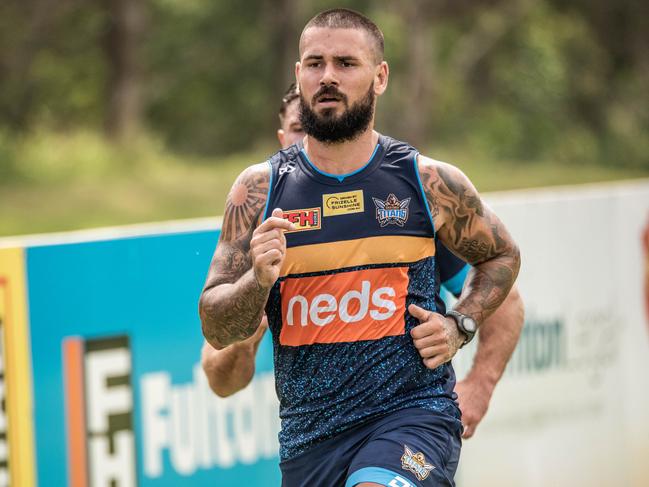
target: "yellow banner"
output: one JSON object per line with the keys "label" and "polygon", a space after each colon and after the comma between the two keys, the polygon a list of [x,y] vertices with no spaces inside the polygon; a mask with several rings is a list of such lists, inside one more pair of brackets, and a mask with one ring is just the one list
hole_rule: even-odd
{"label": "yellow banner", "polygon": [[31,365],[29,347],[24,255],[23,249],[0,249],[0,339],[1,343],[0,354],[1,376],[5,384],[3,391],[6,410],[0,412],[0,434],[4,434],[6,441],[6,449],[0,456],[0,475],[6,479],[8,473],[8,482],[4,485],[34,487],[33,420],[33,413],[31,393]]}

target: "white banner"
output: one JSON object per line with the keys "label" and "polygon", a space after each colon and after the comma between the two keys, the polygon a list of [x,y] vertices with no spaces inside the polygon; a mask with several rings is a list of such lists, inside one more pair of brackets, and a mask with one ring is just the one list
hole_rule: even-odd
{"label": "white banner", "polygon": [[[583,486],[649,486],[649,326],[644,308],[646,272],[649,268],[642,241],[642,234],[649,222],[649,180],[637,182],[491,194],[485,198],[507,225],[521,247],[523,262],[518,284],[526,304],[526,322],[520,342],[503,378],[497,387],[487,415],[472,439],[465,441],[457,481],[459,487],[488,486],[511,487]],[[457,376],[463,376],[471,362],[470,349],[458,357]]]}

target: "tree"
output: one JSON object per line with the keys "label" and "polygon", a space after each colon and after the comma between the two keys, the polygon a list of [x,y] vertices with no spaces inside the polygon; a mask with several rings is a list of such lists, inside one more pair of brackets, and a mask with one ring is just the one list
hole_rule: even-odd
{"label": "tree", "polygon": [[141,78],[142,73],[139,55],[139,46],[142,40],[145,23],[144,18],[145,10],[143,0],[103,0],[103,5],[107,13],[107,25],[104,36],[103,44],[108,66],[106,85],[106,101],[105,128],[108,135],[113,139],[122,140],[138,131],[141,123],[142,107]]}

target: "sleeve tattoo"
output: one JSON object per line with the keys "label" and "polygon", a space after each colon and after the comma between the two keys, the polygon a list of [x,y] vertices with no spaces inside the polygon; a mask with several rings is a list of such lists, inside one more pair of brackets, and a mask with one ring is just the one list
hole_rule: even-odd
{"label": "sleeve tattoo", "polygon": [[441,164],[420,164],[420,171],[426,198],[434,220],[443,222],[437,233],[447,247],[476,268],[455,308],[472,316],[481,322],[499,306],[507,295],[516,278],[520,265],[520,256],[517,246],[500,220],[482,202],[476,190],[466,177],[456,168]]}
{"label": "sleeve tattoo", "polygon": [[211,344],[223,346],[246,339],[254,333],[263,315],[263,308],[268,296],[268,290],[259,286],[252,270],[252,263],[249,252],[253,232],[263,216],[269,187],[269,175],[267,166],[258,165],[244,171],[235,182],[226,200],[226,205],[221,234],[210,268],[199,306],[204,335]]}

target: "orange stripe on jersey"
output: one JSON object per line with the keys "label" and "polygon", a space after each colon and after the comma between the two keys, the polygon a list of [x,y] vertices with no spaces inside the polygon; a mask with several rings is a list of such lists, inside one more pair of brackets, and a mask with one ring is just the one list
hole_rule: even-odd
{"label": "orange stripe on jersey", "polygon": [[380,236],[352,240],[306,245],[288,248],[281,272],[282,277],[291,274],[318,272],[365,265],[391,263],[405,263],[414,262],[435,255],[435,244],[433,239],[428,237],[396,236]]}
{"label": "orange stripe on jersey", "polygon": [[404,314],[408,283],[408,267],[392,267],[390,268],[378,268],[301,278],[288,278],[281,283],[282,328],[280,334],[280,343],[284,345],[295,346],[319,343],[353,342],[363,340],[374,340],[389,336],[401,335],[405,333]]}

